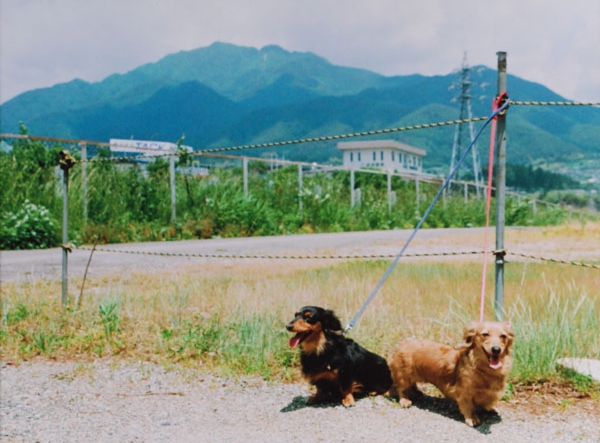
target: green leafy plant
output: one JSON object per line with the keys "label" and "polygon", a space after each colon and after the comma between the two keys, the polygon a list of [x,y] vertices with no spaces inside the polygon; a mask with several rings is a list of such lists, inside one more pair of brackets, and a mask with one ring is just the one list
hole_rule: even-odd
{"label": "green leafy plant", "polygon": [[110,302],[106,303],[101,303],[99,307],[99,313],[105,336],[109,340],[113,334],[119,331],[119,321],[120,323],[118,308],[119,310],[119,306],[117,302]]}
{"label": "green leafy plant", "polygon": [[0,230],[0,248],[5,249],[38,249],[52,247],[58,245],[58,235],[55,224],[48,209],[40,205],[33,204],[27,199],[21,208],[15,213],[9,212],[3,215]]}
{"label": "green leafy plant", "polygon": [[19,304],[13,308],[4,308],[3,311],[4,315],[3,316],[3,321],[6,325],[10,326],[18,323],[26,319],[30,316],[29,310],[25,304]]}

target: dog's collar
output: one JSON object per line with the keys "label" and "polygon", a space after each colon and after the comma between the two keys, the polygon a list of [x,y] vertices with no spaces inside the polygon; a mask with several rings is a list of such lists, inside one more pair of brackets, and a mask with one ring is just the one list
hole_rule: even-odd
{"label": "dog's collar", "polygon": [[325,332],[329,332],[339,336],[341,336],[343,335],[343,331],[341,330],[336,330],[326,329]]}

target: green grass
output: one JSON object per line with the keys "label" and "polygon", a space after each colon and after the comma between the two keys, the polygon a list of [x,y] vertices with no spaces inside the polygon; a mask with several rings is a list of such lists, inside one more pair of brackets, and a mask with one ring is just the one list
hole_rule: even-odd
{"label": "green grass", "polygon": [[600,358],[600,335],[598,303],[588,294],[572,287],[565,293],[557,293],[551,289],[536,300],[525,301],[520,298],[511,308],[510,317],[515,324],[515,331],[518,338],[515,345],[513,374],[520,379],[531,380],[547,379],[557,373],[556,360],[563,357],[581,357]]}

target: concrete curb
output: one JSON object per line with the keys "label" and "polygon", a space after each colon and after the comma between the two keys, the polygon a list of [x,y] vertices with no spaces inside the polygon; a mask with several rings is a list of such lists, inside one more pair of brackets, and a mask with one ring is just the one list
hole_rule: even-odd
{"label": "concrete curb", "polygon": [[600,382],[600,361],[598,360],[583,358],[564,358],[556,360],[558,365],[566,368],[571,369],[579,373],[584,375],[589,376],[596,382]]}

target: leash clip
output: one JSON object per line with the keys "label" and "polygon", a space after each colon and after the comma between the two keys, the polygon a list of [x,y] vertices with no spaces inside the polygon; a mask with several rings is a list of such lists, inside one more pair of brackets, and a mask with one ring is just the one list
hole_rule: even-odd
{"label": "leash clip", "polygon": [[352,329],[353,326],[350,322],[342,332],[341,330],[341,334],[344,335],[349,331]]}

